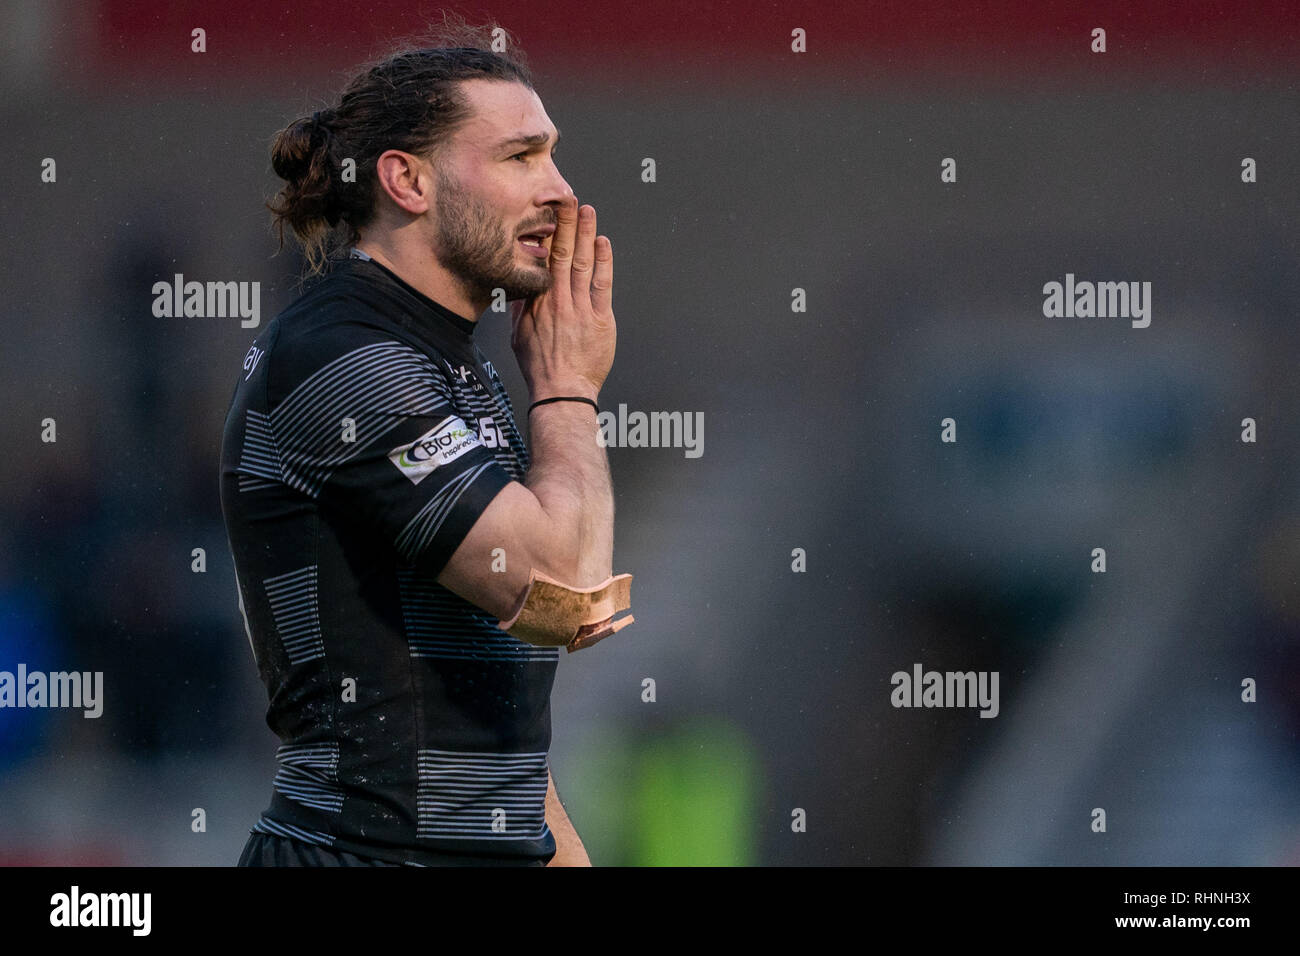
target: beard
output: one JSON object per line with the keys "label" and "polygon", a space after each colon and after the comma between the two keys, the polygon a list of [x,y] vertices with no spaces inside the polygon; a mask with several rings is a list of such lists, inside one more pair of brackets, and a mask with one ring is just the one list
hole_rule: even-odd
{"label": "beard", "polygon": [[553,283],[546,259],[538,259],[535,267],[521,267],[517,264],[516,235],[502,233],[501,224],[487,204],[464,189],[439,169],[436,173],[437,186],[434,254],[437,261],[460,280],[473,302],[491,299],[495,289],[502,288],[507,299],[524,299],[546,291]]}

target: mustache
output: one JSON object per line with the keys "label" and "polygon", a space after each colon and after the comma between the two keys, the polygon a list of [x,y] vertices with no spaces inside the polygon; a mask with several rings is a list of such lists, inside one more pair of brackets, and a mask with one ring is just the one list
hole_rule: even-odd
{"label": "mustache", "polygon": [[523,229],[522,232],[526,232],[539,226],[557,226],[559,221],[555,218],[551,218],[535,223],[530,224]]}

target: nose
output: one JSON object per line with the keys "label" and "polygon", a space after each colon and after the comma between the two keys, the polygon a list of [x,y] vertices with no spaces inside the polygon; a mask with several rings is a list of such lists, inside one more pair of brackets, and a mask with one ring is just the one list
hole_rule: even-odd
{"label": "nose", "polygon": [[557,166],[552,158],[547,161],[548,173],[538,202],[548,205],[560,205],[574,197],[574,192],[569,184],[560,173]]}

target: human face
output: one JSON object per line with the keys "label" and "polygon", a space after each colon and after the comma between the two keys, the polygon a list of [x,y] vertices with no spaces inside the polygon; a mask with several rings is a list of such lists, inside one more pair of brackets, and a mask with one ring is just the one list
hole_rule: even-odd
{"label": "human face", "polygon": [[[472,118],[460,129],[435,167],[434,253],[440,265],[459,278],[473,302],[489,302],[496,287],[504,290],[507,299],[524,299],[548,290],[552,282],[548,262],[550,239],[556,220],[556,209],[572,191],[554,163],[553,151],[560,134],[549,120],[536,93],[521,83],[475,80],[463,82],[462,91],[472,108]],[[542,235],[540,247],[522,242],[523,235],[536,232]]]}

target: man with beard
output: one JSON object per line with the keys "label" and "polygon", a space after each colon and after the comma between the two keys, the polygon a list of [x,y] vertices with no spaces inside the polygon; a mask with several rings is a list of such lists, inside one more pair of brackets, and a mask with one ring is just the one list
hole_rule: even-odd
{"label": "man with beard", "polygon": [[[521,62],[489,51],[482,32],[467,43],[397,53],[359,73],[336,105],[294,122],[275,138],[271,162],[285,184],[269,208],[302,242],[311,273],[328,273],[266,327],[245,357],[222,437],[221,497],[248,638],[270,701],[267,722],[282,741],[270,805],[253,827],[239,865],[591,865],[559,801],[549,769],[550,695],[561,644],[578,650],[631,622],[612,615],[627,608],[629,575],[612,576],[613,498],[606,455],[597,438],[598,393],[614,359],[613,249],[554,165],[555,130]],[[512,346],[530,392],[530,457],[501,379],[473,341],[478,319],[497,299],[514,300]]]}

